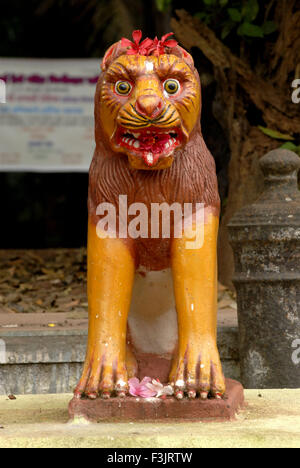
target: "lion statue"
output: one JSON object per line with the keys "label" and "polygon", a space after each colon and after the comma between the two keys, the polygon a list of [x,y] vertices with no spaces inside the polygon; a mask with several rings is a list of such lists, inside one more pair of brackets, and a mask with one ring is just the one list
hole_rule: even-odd
{"label": "lion statue", "polygon": [[[176,307],[176,338],[168,380],[177,398],[222,398],[225,391],[225,383],[216,342],[217,318],[217,244],[220,204],[214,160],[204,142],[200,128],[201,96],[200,80],[191,55],[166,34],[161,40],[141,39],[142,31],[133,31],[133,41],[124,38],[109,48],[104,57],[95,96],[95,132],[96,148],[90,170],[89,197],[88,268],[89,330],[86,358],[82,376],[75,390],[75,397],[98,398],[123,397],[128,394],[128,380],[137,375],[137,363],[134,349],[129,341],[128,320],[135,279],[138,273],[143,276],[169,271],[172,282]],[[160,207],[162,218],[165,207],[193,207],[181,231],[181,236],[176,234],[179,221],[175,219],[175,208],[170,224],[169,235],[159,226],[155,226],[150,210],[153,206]],[[132,216],[142,207],[147,213],[142,220],[148,222],[148,232],[141,228],[138,236],[138,220]],[[158,308],[152,304],[154,293],[140,302],[142,314],[144,307],[156,316]],[[167,319],[157,332],[164,331],[164,341],[168,341],[168,324],[172,321]],[[125,217],[120,199],[125,200],[130,209]],[[103,216],[106,211],[115,214],[115,220],[106,218],[106,225]],[[157,299],[167,300],[166,292],[160,291]],[[189,247],[201,230],[200,240]]]}

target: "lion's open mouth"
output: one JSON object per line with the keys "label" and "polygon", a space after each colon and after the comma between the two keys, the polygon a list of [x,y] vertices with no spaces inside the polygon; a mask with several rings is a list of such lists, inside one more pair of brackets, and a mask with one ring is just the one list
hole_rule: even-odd
{"label": "lion's open mouth", "polygon": [[170,156],[178,146],[182,145],[183,137],[182,131],[178,128],[173,128],[167,130],[155,127],[148,127],[142,130],[134,131],[125,128],[119,127],[116,136],[116,143],[119,148],[123,148],[132,155],[143,159],[144,163],[149,167],[155,166],[159,159]]}

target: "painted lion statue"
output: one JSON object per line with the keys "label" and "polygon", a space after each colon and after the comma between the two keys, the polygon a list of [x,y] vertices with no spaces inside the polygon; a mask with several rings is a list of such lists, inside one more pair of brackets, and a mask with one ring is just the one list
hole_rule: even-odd
{"label": "painted lion statue", "polygon": [[[216,342],[217,316],[217,243],[220,204],[214,160],[204,142],[200,127],[201,97],[200,80],[191,55],[166,34],[161,40],[141,39],[142,31],[133,31],[133,41],[124,38],[109,48],[104,57],[95,97],[95,132],[96,148],[90,170],[89,199],[88,272],[89,328],[87,351],[83,373],[75,391],[77,397],[98,398],[123,397],[128,394],[128,380],[138,375],[137,354],[141,352],[170,356],[170,367],[167,379],[178,399],[185,397],[206,399],[208,395],[221,399],[225,391],[225,383]],[[162,228],[168,206],[171,221],[169,231]],[[159,226],[154,225],[152,207],[160,210]],[[152,323],[154,331],[146,336],[146,330]],[[192,206],[187,217],[183,215],[186,206]],[[181,236],[175,235],[181,222]],[[175,212],[178,206],[181,213],[176,219]],[[133,304],[138,297],[138,308]]]}

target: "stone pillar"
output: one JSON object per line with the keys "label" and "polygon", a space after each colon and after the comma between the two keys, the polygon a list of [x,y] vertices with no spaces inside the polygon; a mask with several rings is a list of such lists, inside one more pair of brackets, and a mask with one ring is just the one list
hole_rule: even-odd
{"label": "stone pillar", "polygon": [[260,161],[265,180],[265,189],[260,198],[253,204],[245,207],[234,216],[229,224],[230,241],[234,251],[235,265],[235,275],[233,280],[237,291],[240,351],[242,382],[246,388],[293,388],[300,387],[300,194],[297,183],[297,176],[300,166],[300,158],[289,150],[274,150],[263,157]]}

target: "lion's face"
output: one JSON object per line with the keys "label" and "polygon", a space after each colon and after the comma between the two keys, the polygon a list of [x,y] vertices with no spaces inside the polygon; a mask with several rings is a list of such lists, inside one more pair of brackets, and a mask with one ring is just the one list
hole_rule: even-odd
{"label": "lion's face", "polygon": [[110,145],[114,151],[126,154],[132,167],[139,169],[161,169],[169,167],[172,163],[175,150],[186,143],[199,117],[200,111],[200,84],[195,73],[191,69],[181,58],[170,54],[157,56],[122,55],[113,62],[105,72],[103,77],[100,98],[100,114],[101,126]]}

